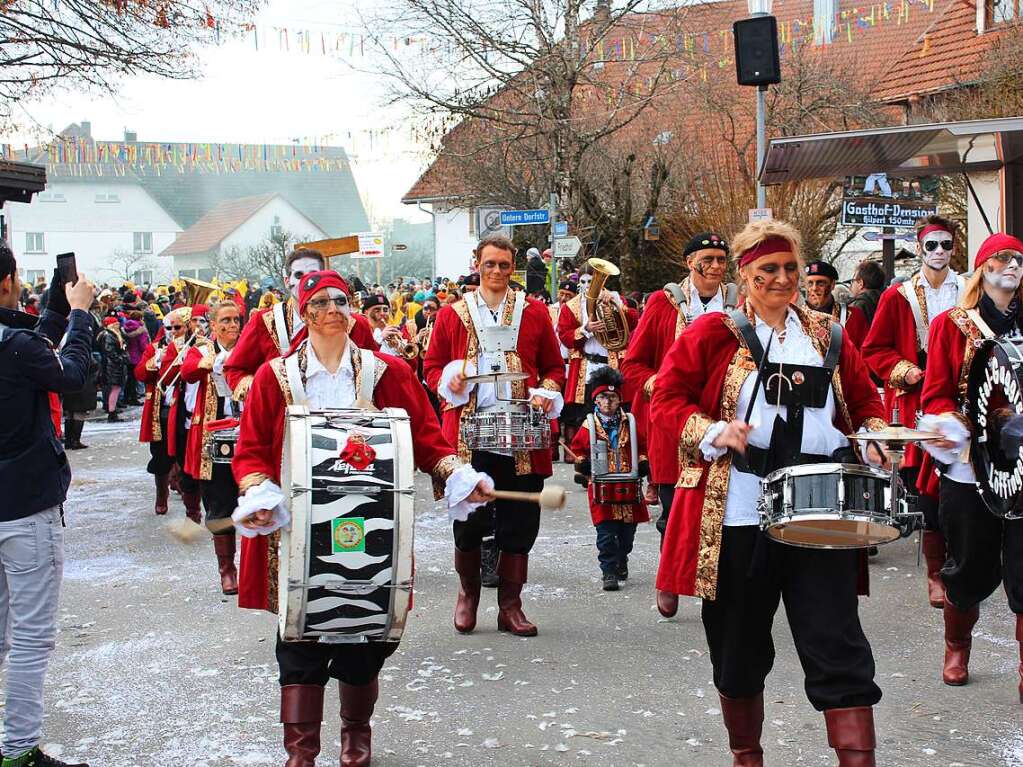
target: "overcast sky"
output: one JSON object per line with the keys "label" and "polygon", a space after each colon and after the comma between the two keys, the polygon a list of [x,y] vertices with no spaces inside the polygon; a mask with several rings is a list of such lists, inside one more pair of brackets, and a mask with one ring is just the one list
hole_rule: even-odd
{"label": "overcast sky", "polygon": [[[120,140],[125,129],[137,131],[139,141],[193,141],[261,143],[318,142],[343,146],[351,153],[356,179],[372,219],[403,217],[419,221],[429,218],[414,207],[402,205],[400,199],[427,163],[426,151],[412,142],[408,124],[398,109],[382,109],[379,100],[384,87],[379,77],[360,74],[342,61],[318,54],[320,31],[329,36],[358,31],[358,19],[354,12],[355,0],[271,0],[257,20],[261,46],[257,52],[251,37],[202,51],[203,78],[191,81],[171,81],[140,78],[125,81],[117,98],[94,94],[60,94],[30,106],[19,116],[27,127],[33,121],[56,132],[72,121],[91,120],[93,137],[103,140]],[[298,53],[293,30],[308,29],[316,43],[311,54]],[[290,27],[290,52],[282,51],[273,27]],[[396,128],[384,138],[374,135],[372,151],[368,129]],[[4,137],[5,141],[18,145],[36,138],[22,134]],[[361,69],[368,63],[356,56],[354,63]]]}

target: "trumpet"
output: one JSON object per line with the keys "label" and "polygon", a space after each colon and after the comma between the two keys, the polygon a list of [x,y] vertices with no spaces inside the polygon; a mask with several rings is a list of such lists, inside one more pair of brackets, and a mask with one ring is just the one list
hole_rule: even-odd
{"label": "trumpet", "polygon": [[[176,384],[180,377],[180,367],[188,350],[194,347],[206,346],[210,343],[209,339],[197,332],[191,334],[182,346],[171,366],[164,373],[158,381],[155,388],[161,394]],[[174,367],[178,367],[177,371],[168,382],[163,381]]]}
{"label": "trumpet", "polygon": [[428,350],[432,333],[433,325],[436,315],[434,313],[427,321],[425,327],[417,332],[416,339],[422,354],[425,355]]}
{"label": "trumpet", "polygon": [[399,334],[384,335],[385,342],[400,356],[407,360],[412,360],[417,358],[420,353],[420,345],[412,341],[407,341]]}

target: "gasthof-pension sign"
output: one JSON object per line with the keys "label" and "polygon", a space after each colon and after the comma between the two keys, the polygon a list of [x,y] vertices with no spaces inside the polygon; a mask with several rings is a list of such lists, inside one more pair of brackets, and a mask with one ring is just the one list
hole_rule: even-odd
{"label": "gasthof-pension sign", "polygon": [[848,226],[869,226],[888,227],[905,229],[914,227],[918,219],[937,213],[937,204],[917,201],[898,202],[891,199],[844,198],[842,208],[842,224]]}

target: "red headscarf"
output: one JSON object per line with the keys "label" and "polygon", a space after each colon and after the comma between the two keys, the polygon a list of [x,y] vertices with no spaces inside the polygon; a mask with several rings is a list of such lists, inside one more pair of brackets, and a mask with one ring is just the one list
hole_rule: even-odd
{"label": "red headscarf", "polygon": [[336,272],[332,270],[324,270],[309,273],[303,276],[299,285],[298,304],[298,314],[302,314],[308,302],[314,294],[323,289],[333,287],[342,290],[346,296],[351,297],[351,291],[346,281]]}
{"label": "red headscarf", "polygon": [[989,236],[981,245],[977,253],[975,261],[975,268],[979,268],[984,262],[997,253],[1006,250],[1014,251],[1023,255],[1023,243],[1017,238],[1011,235],[1003,233],[996,233]]}
{"label": "red headscarf", "polygon": [[793,252],[793,244],[783,237],[776,235],[771,235],[752,248],[741,254],[739,262],[740,267],[745,266],[762,257],[783,252]]}

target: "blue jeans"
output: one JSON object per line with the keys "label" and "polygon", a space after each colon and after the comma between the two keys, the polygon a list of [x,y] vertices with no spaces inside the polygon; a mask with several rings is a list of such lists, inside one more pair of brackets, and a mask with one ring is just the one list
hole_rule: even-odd
{"label": "blue jeans", "polygon": [[63,530],[58,506],[21,519],[0,522],[0,666],[6,658],[6,709],[2,750],[5,757],[17,757],[39,745],[42,729],[44,680],[49,658],[55,646],[59,592],[63,569]]}
{"label": "blue jeans", "polygon": [[614,574],[619,566],[627,564],[628,556],[632,551],[637,524],[618,521],[605,521],[596,525],[597,539],[598,559],[602,573],[606,575]]}

